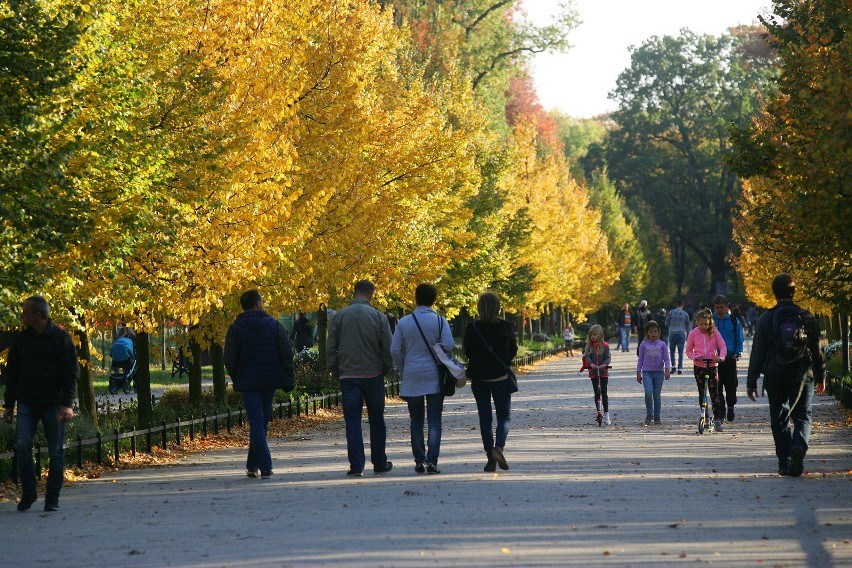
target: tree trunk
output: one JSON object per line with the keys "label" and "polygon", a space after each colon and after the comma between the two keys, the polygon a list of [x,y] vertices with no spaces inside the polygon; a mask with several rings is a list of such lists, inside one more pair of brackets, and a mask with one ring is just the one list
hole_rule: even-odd
{"label": "tree trunk", "polygon": [[145,332],[138,332],[136,338],[137,372],[136,378],[137,396],[138,403],[137,414],[137,428],[141,429],[146,428],[151,425],[152,419],[151,379],[149,362],[150,356],[149,335]]}
{"label": "tree trunk", "polygon": [[79,405],[81,414],[89,418],[96,429],[98,426],[98,419],[93,382],[90,370],[91,368],[91,356],[88,337],[87,333],[83,330],[75,330],[75,334],[80,342],[79,359],[85,361],[85,364],[81,364],[77,385]]}
{"label": "tree trunk", "polygon": [[718,247],[711,252],[709,269],[711,273],[711,294],[718,295],[728,295],[728,290],[727,274],[728,272],[728,252],[726,248]]}
{"label": "tree trunk", "polygon": [[202,363],[201,365],[202,352],[200,344],[192,337],[189,344],[191,359],[189,370],[189,402],[195,404],[201,404],[202,384]]}
{"label": "tree trunk", "polygon": [[328,315],[327,308],[321,305],[319,310],[317,312],[317,343],[321,369],[326,369],[327,332],[328,326]]}
{"label": "tree trunk", "polygon": [[161,328],[161,344],[160,348],[161,366],[161,371],[166,371],[167,367],[167,361],[166,363],[167,353],[167,340],[165,320],[162,321]]}
{"label": "tree trunk", "polygon": [[224,362],[223,346],[217,342],[213,342],[210,348],[212,363],[213,384],[214,398],[217,405],[226,403],[226,384]]}

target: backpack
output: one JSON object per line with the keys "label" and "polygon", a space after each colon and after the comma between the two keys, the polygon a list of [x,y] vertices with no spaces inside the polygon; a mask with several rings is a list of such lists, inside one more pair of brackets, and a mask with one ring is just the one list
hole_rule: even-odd
{"label": "backpack", "polygon": [[781,366],[791,366],[801,364],[808,356],[808,335],[803,316],[804,311],[793,305],[778,307],[773,314],[773,340],[776,363]]}

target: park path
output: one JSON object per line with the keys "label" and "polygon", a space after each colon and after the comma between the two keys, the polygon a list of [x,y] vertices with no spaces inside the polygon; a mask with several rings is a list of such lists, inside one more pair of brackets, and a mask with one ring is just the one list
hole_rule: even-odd
{"label": "park path", "polygon": [[0,513],[0,525],[8,539],[2,563],[11,566],[481,566],[642,566],[714,564],[728,566],[852,566],[852,452],[849,429],[841,427],[844,412],[828,396],[816,397],[812,443],[803,478],[778,478],[764,397],[756,404],[741,398],[737,419],[718,434],[696,434],[697,404],[692,374],[676,375],[663,386],[663,426],[644,427],[644,393],[635,380],[635,353],[615,353],[609,391],[613,425],[601,428],[593,421],[593,401],[589,379],[578,375],[579,360],[558,356],[520,375],[521,392],[513,398],[512,428],[505,453],[512,469],[488,475],[482,471],[483,458],[473,398],[468,387],[446,401],[440,475],[415,475],[408,442],[407,410],[402,403],[387,406],[388,452],[396,467],[388,475],[348,479],[342,421],[270,441],[277,474],[269,481],[244,478],[244,449],[194,454],[175,466],[118,472],[98,480],[69,484],[63,492],[60,513],[42,514],[39,503],[24,515],[8,503]]}

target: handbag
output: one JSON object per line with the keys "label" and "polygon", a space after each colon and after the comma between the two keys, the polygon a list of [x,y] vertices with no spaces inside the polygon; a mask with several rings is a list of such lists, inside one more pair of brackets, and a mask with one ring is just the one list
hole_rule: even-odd
{"label": "handbag", "polygon": [[[439,339],[433,346],[432,344],[432,349],[440,363],[444,365],[455,379],[457,388],[465,387],[467,378],[465,366],[453,355],[445,350]],[[439,318],[439,338],[442,333],[444,318]]]}
{"label": "handbag", "polygon": [[520,391],[519,388],[517,378],[514,372],[496,353],[477,327],[476,322],[472,322],[472,326],[492,355],[498,362],[501,365],[505,368],[507,377],[510,383],[510,394]]}
{"label": "handbag", "polygon": [[439,380],[441,386],[442,394],[446,397],[454,396],[456,389],[456,379],[447,367],[439,361],[433,349],[429,344],[416,317],[412,312],[412,317],[420,333],[422,338],[428,349],[438,369]]}

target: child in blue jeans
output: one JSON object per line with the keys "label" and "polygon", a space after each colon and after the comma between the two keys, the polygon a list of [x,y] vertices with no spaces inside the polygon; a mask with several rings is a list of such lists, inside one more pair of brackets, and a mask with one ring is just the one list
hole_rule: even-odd
{"label": "child in blue jeans", "polygon": [[670,359],[668,347],[665,342],[660,339],[660,327],[656,321],[652,320],[646,324],[645,333],[645,338],[640,345],[638,350],[637,381],[644,386],[645,394],[646,414],[645,425],[650,426],[652,419],[658,426],[661,422],[661,393],[664,379],[670,380]]}

